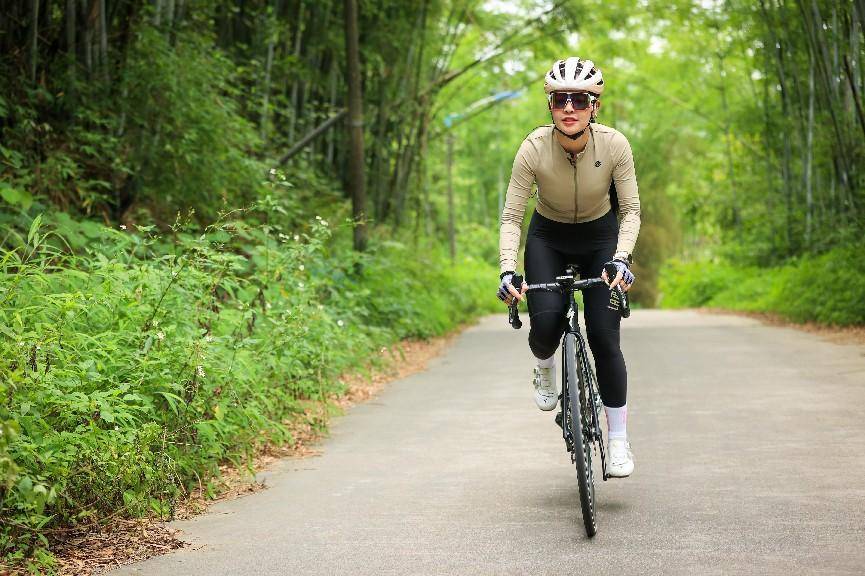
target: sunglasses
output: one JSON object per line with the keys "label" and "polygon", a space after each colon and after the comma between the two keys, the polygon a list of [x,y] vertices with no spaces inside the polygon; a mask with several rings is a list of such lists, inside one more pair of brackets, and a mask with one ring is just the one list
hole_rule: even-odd
{"label": "sunglasses", "polygon": [[590,94],[585,92],[553,92],[548,95],[549,106],[553,109],[564,109],[569,101],[575,110],[584,110],[590,107],[597,99],[597,98]]}

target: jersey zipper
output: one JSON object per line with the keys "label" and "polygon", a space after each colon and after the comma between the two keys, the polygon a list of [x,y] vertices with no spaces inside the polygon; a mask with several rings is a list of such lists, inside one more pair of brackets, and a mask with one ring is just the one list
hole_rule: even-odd
{"label": "jersey zipper", "polygon": [[573,167],[574,169],[574,199],[575,210],[574,219],[574,223],[578,222],[578,165],[579,159],[575,154]]}

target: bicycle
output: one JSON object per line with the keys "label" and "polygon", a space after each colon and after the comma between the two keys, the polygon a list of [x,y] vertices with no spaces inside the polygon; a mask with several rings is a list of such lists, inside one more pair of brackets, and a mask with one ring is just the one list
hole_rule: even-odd
{"label": "bicycle", "polygon": [[[601,404],[594,372],[589,362],[585,342],[580,330],[577,315],[578,307],[573,293],[601,284],[606,284],[602,278],[577,279],[579,271],[576,266],[567,265],[564,276],[557,276],[555,282],[529,285],[526,292],[554,291],[569,294],[568,325],[562,340],[562,391],[560,397],[561,410],[555,417],[556,423],[561,427],[566,448],[576,466],[583,519],[587,536],[591,538],[597,533],[594,479],[592,464],[592,444],[600,457],[603,480],[608,480],[605,462],[605,450],[599,416]],[[509,322],[515,330],[522,326],[518,310],[518,301],[514,298],[509,308]],[[630,314],[627,294],[617,285],[618,302],[621,315],[626,319]],[[614,278],[616,274],[615,266],[610,266],[607,270],[608,278]],[[513,285],[522,286],[522,278],[515,275]]]}

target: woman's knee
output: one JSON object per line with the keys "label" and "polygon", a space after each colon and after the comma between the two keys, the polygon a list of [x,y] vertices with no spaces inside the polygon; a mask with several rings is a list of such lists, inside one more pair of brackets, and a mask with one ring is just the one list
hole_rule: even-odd
{"label": "woman's knee", "polygon": [[529,334],[529,345],[534,355],[539,358],[547,358],[554,354],[558,345],[559,340],[564,330],[560,318],[561,314],[551,313],[534,314],[531,318],[531,326]]}

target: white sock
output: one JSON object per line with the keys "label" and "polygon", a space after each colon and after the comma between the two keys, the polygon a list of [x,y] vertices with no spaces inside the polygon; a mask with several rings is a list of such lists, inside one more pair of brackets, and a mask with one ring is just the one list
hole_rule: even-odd
{"label": "white sock", "polygon": [[537,363],[540,368],[550,368],[554,366],[555,362],[555,353],[546,359],[537,358]]}
{"label": "white sock", "polygon": [[627,426],[627,403],[621,407],[610,407],[604,406],[608,424],[608,437],[610,440],[615,439],[627,439],[626,424]]}

